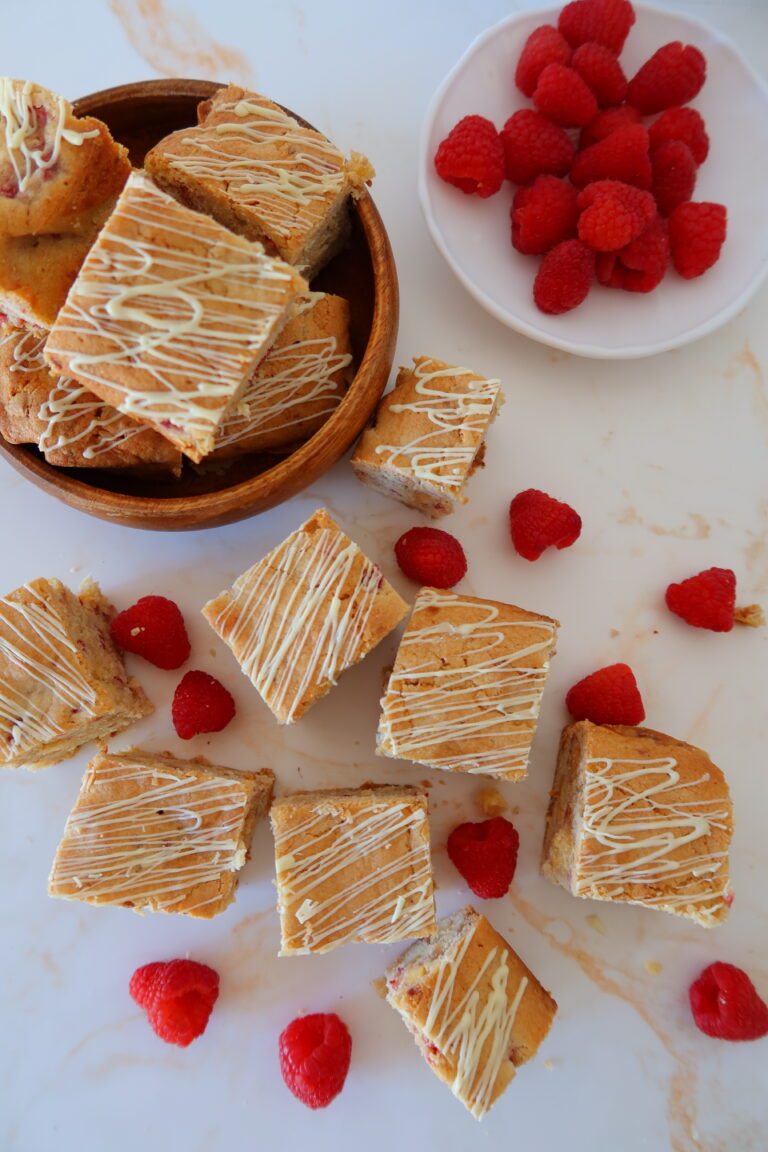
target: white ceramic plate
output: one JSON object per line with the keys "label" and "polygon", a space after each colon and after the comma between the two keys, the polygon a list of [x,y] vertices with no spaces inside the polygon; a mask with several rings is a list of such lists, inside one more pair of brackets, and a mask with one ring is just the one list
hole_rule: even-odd
{"label": "white ceramic plate", "polygon": [[466,195],[439,179],[432,160],[438,145],[457,121],[467,114],[481,114],[500,127],[519,108],[534,106],[514,86],[514,70],[525,40],[538,25],[557,22],[558,6],[512,16],[481,35],[443,81],[430,104],[422,136],[419,176],[420,199],[433,240],[461,282],[483,307],[505,324],[543,343],[584,356],[607,358],[639,357],[678,347],[707,334],[738,313],[768,273],[768,203],[764,189],[765,158],[768,153],[768,89],[729,41],[707,26],[676,13],[635,4],[637,17],[620,60],[629,77],[662,44],[679,39],[702,49],[708,64],[708,79],[693,105],[704,117],[711,140],[710,155],[700,170],[693,199],[720,201],[728,206],[728,236],[719,262],[701,278],[687,282],[671,271],[656,291],[644,296],[594,286],[585,302],[570,313],[552,317],[539,312],[532,299],[532,285],[539,261],[519,254],[511,247],[509,215],[514,186],[506,182],[499,193],[486,200]]}

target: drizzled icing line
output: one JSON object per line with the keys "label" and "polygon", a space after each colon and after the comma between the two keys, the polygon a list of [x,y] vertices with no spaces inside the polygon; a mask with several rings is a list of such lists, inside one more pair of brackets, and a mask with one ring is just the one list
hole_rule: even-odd
{"label": "drizzled icing line", "polygon": [[[50,880],[54,894],[93,901],[124,902],[170,911],[183,900],[185,912],[196,912],[222,900],[221,881],[223,874],[237,871],[245,861],[246,849],[243,843],[243,824],[248,807],[242,783],[224,778],[197,778],[177,769],[111,757],[91,766],[85,778],[81,795],[69,819]],[[130,791],[117,799],[91,804],[88,792],[96,786]],[[198,900],[188,903],[189,894],[199,886],[203,889]]]}
{"label": "drizzled icing line", "polygon": [[[642,904],[679,910],[696,905],[699,914],[714,917],[724,908],[726,851],[700,851],[694,846],[714,829],[725,832],[729,829],[729,808],[723,796],[695,800],[696,789],[711,778],[706,773],[690,781],[682,781],[676,758],[666,757],[650,760],[597,757],[586,761],[580,844],[597,843],[596,848],[581,851],[573,890],[579,895],[598,895],[610,899],[624,899],[626,886],[632,884],[664,889],[660,894],[643,893]],[[692,891],[691,884],[702,877],[710,881],[702,891]],[[688,849],[681,859],[678,851]]]}
{"label": "drizzled icing line", "polygon": [[[352,813],[348,820],[326,810],[310,811],[305,819],[284,827],[273,817],[283,935],[283,952],[319,952],[353,940],[388,942],[426,935],[434,926],[434,907],[426,812],[411,802],[374,802],[361,813]],[[368,862],[364,873],[352,882],[347,875],[363,857]]]}
{"label": "drizzled icing line", "polygon": [[[8,157],[19,193],[26,192],[35,173],[48,171],[59,162],[63,141],[78,148],[85,140],[99,135],[98,129],[81,132],[63,127],[69,106],[63,98],[41,90],[28,81],[23,82],[0,77],[0,129],[3,153]],[[56,100],[57,106],[52,139],[47,141],[36,112],[35,91],[41,92],[44,98]]]}
{"label": "drizzled icing line", "polygon": [[[525,770],[549,668],[549,656],[555,641],[556,623],[545,619],[502,620],[499,608],[492,603],[472,601],[454,594],[424,588],[419,595],[386,692],[379,727],[379,746],[387,753],[444,769],[491,775]],[[457,634],[465,638],[457,666],[444,666],[440,656],[441,641]],[[515,631],[522,629],[533,631],[541,637],[523,648],[516,646]],[[476,612],[477,620],[454,625],[447,616],[458,609]],[[417,626],[421,610],[436,606],[442,615],[436,622]],[[425,660],[412,666],[407,659],[410,649],[426,647]],[[449,753],[443,749],[450,744],[457,746]],[[479,750],[478,741],[488,746]]]}
{"label": "drizzled icing line", "polygon": [[[443,366],[429,370],[434,361],[426,360],[416,364],[413,372],[414,388],[418,398],[409,403],[389,403],[387,410],[392,413],[409,413],[415,416],[421,428],[428,427],[409,442],[402,444],[377,444],[375,454],[384,458],[383,463],[393,468],[406,469],[421,481],[457,492],[462,488],[494,409],[501,382],[496,379],[478,379],[468,368]],[[458,381],[463,377],[470,377],[463,387],[446,385],[442,381]]]}

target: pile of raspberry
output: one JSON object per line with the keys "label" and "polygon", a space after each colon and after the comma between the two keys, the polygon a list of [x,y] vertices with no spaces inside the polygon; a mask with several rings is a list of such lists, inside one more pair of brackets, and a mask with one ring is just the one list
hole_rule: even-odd
{"label": "pile of raspberry", "polygon": [[706,77],[706,60],[698,48],[675,41],[659,48],[629,80],[618,59],[636,16],[629,0],[575,0],[561,9],[557,27],[542,24],[528,36],[515,71],[515,84],[536,106],[513,113],[499,133],[491,121],[478,115],[465,116],[439,145],[434,162],[440,177],[466,193],[485,198],[497,193],[506,179],[518,186],[511,209],[511,244],[522,254],[542,257],[532,293],[539,310],[552,315],[569,311],[585,299],[595,281],[606,287],[645,294],[656,288],[671,265],[685,280],[700,276],[718,260],[726,232],[726,208],[718,203],[692,201],[698,169],[708,155],[709,141],[703,117],[687,105],[699,94]]}

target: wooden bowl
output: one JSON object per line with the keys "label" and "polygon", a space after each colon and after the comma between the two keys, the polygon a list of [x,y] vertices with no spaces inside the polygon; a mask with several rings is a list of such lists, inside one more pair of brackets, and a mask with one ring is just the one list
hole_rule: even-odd
{"label": "wooden bowl", "polygon": [[[344,296],[351,306],[351,337],[355,375],[342,402],[316,434],[287,455],[255,453],[227,462],[216,472],[196,472],[186,464],[181,478],[140,477],[97,469],[69,469],[50,466],[35,446],[7,444],[0,436],[0,451],[17,470],[50,495],[90,515],[132,527],[161,530],[195,529],[230,523],[268,509],[300,492],[330,468],[353,444],[373,412],[390,374],[397,335],[399,302],[396,268],[386,231],[371,196],[366,192],[352,204],[352,241],[312,281],[312,288]],[[74,103],[75,114],[96,116],[106,122],[115,138],[129,148],[133,165],[140,166],[147,150],[168,133],[196,123],[197,103],[210,97],[221,85],[203,81],[172,79],[128,84],[83,97]]]}

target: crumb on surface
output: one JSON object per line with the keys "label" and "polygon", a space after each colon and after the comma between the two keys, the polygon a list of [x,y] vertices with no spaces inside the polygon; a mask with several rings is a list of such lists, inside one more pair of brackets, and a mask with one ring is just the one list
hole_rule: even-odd
{"label": "crumb on surface", "polygon": [[765,625],[766,621],[764,612],[762,608],[759,604],[753,604],[748,606],[738,607],[735,609],[734,622],[737,624],[750,627],[759,627]]}
{"label": "crumb on surface", "polygon": [[508,805],[506,801],[499,791],[494,787],[486,787],[479,790],[475,795],[475,801],[481,813],[485,816],[491,818],[499,816],[508,809]]}
{"label": "crumb on surface", "polygon": [[554,1060],[547,1059],[543,1061],[544,1067],[548,1070],[553,1070],[555,1066]]}
{"label": "crumb on surface", "polygon": [[375,992],[380,998],[385,999],[387,987],[385,977],[379,977],[371,980],[371,986]]}
{"label": "crumb on surface", "polygon": [[605,936],[609,935],[607,928],[598,914],[591,914],[586,917],[587,923],[596,931]]}
{"label": "crumb on surface", "polygon": [[609,634],[611,638],[615,638],[619,636],[620,635],[620,631],[619,630],[615,628],[611,628]]}
{"label": "crumb on surface", "polygon": [[644,965],[645,969],[652,975],[657,975],[664,969],[660,962],[653,960],[647,960]]}

